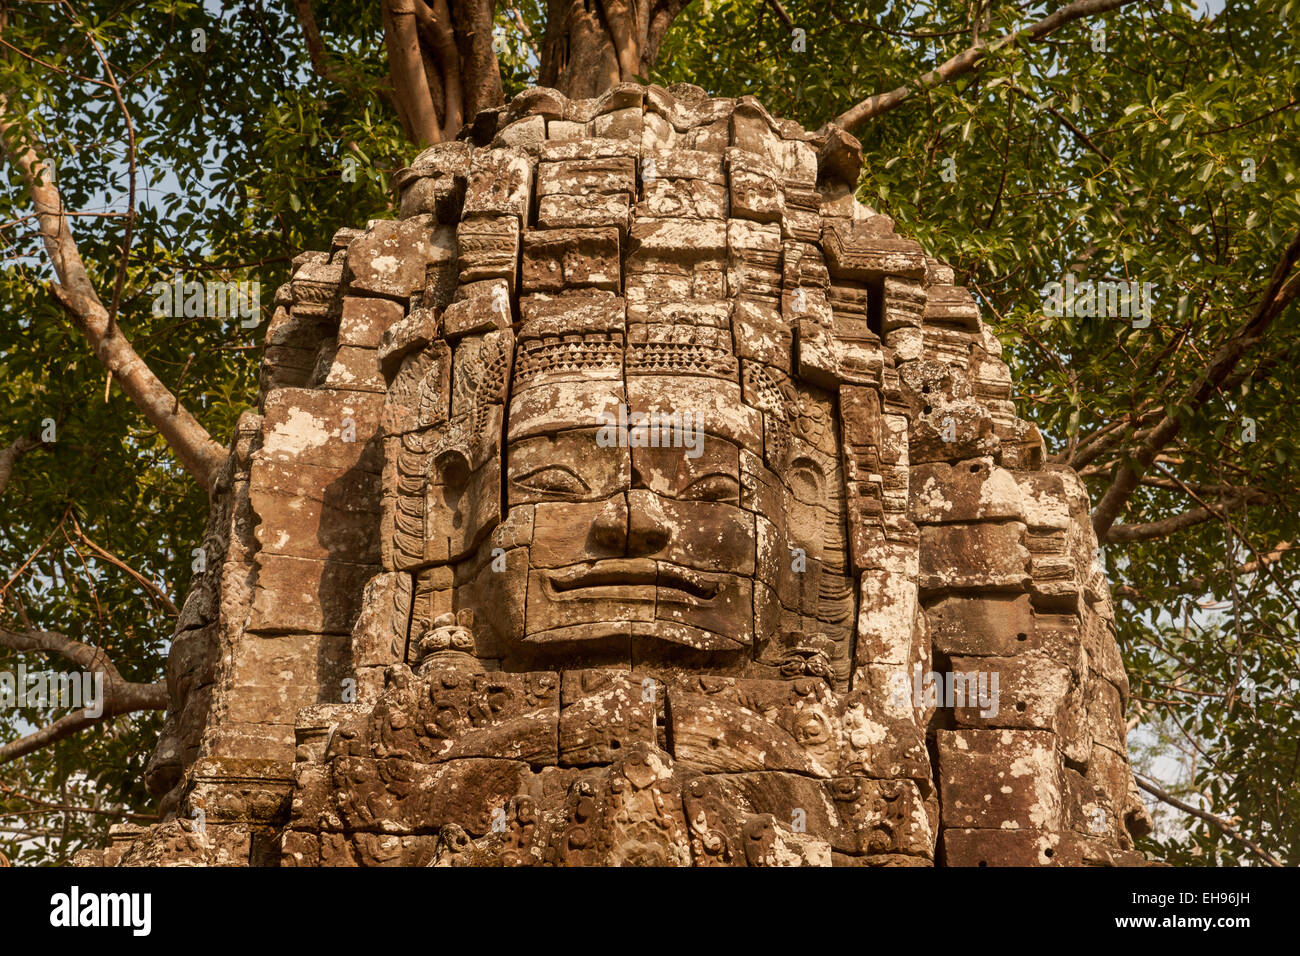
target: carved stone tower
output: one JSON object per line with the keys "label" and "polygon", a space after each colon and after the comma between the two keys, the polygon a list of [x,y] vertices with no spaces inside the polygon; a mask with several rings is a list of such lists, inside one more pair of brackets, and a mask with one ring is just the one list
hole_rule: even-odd
{"label": "carved stone tower", "polygon": [[268,333],[258,413],[243,416],[207,531],[208,566],[187,599],[167,670],[172,708],[149,774],[167,823],[118,830],[106,862],[322,865],[429,864],[958,865],[1142,863],[1131,840],[1150,826],[1128,767],[1123,714],[1128,691],[1082,483],[1070,469],[1045,465],[1038,430],[1017,417],[999,344],[950,270],[853,198],[862,150],[845,132],[811,134],[748,99],[710,99],[697,88],[622,86],[583,102],[539,88],[476,120],[459,141],[429,148],[398,178],[402,218],[339,232],[329,251],[299,256]]}

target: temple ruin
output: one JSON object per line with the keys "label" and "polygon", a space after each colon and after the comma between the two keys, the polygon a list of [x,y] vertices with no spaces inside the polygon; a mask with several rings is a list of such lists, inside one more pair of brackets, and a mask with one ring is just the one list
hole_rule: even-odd
{"label": "temple ruin", "polygon": [[1126,865],[1146,862],[1132,842],[1151,827],[1128,765],[1124,713],[1128,692],[1084,486],[1069,468],[1046,464],[1039,430],[1017,416],[1002,348],[952,271],[855,199],[862,148],[838,128],[812,134],[745,99],[711,98],[698,88],[622,85],[591,101],[537,88],[476,119],[459,140],[428,148],[397,177],[401,217],[338,232],[328,250],[297,257],[267,333],[257,409],[241,418],[203,542],[207,561],[184,605],[167,668],[171,708],[147,778],[163,809],[159,825],[114,827],[112,845],[83,862],[210,865]]}

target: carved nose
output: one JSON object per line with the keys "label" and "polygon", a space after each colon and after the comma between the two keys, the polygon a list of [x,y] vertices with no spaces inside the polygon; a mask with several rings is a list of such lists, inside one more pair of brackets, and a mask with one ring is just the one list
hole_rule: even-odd
{"label": "carved nose", "polygon": [[626,502],[622,494],[618,494],[606,502],[599,512],[593,525],[593,535],[595,542],[601,549],[611,551],[622,555],[627,541],[628,517]]}
{"label": "carved nose", "polygon": [[629,556],[649,555],[661,551],[672,539],[672,526],[664,512],[657,495],[647,490],[633,490],[628,492],[628,507],[629,521],[627,543],[627,552]]}

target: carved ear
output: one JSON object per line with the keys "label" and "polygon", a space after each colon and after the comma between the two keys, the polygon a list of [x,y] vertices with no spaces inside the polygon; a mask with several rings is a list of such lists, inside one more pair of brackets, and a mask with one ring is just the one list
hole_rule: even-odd
{"label": "carved ear", "polygon": [[456,622],[461,626],[467,628],[472,628],[474,621],[474,612],[473,608],[462,608],[456,615]]}
{"label": "carved ear", "polygon": [[799,456],[791,463],[786,476],[788,484],[797,499],[806,503],[814,503],[821,500],[826,486],[826,477],[821,466],[810,457]]}

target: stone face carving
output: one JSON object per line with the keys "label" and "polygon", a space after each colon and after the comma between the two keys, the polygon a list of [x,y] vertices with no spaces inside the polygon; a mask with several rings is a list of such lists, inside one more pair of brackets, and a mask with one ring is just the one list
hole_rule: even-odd
{"label": "stone face carving", "polygon": [[[599,100],[570,103],[541,90],[475,122],[468,139],[427,149],[399,178],[402,219],[340,233],[332,252],[302,258],[268,337],[262,420],[249,420],[245,470],[213,510],[227,564],[192,593],[177,647],[232,662],[179,676],[153,776],[183,820],[200,808],[232,831],[201,859],[229,861],[233,847],[288,865],[950,865],[1142,862],[1131,841],[1148,826],[1127,765],[1122,713],[1127,691],[1080,480],[1066,469],[1043,469],[1040,436],[1015,414],[1000,346],[951,272],[851,197],[861,150],[840,130],[822,138],[771,117],[756,101],[710,99],[696,89],[620,86]],[[129,849],[124,830],[105,859],[194,859],[194,835],[144,834]],[[296,689],[269,696],[259,660],[293,674]]]}

